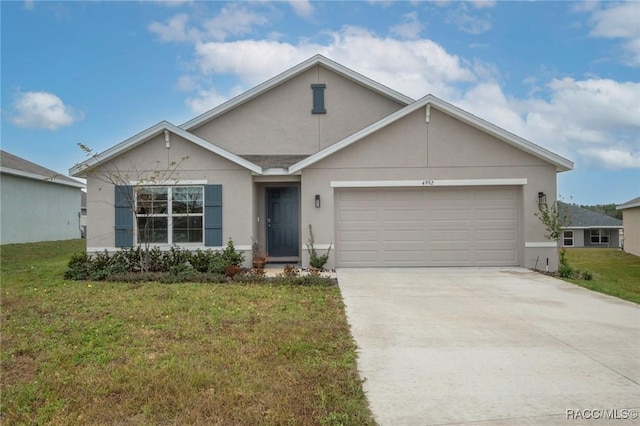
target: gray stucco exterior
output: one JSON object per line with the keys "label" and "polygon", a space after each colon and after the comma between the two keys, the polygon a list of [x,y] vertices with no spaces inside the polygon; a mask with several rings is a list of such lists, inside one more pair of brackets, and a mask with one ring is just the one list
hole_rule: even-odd
{"label": "gray stucco exterior", "polygon": [[[373,266],[404,264],[408,266],[462,264],[467,265],[500,264],[491,246],[491,235],[510,240],[511,265],[532,267],[549,259],[554,269],[558,245],[545,239],[543,226],[535,216],[539,191],[545,192],[550,202],[556,198],[556,173],[572,169],[573,163],[431,96],[415,101],[318,55],[267,82],[178,127],[164,121],[70,170],[72,175],[87,177],[87,250],[114,249],[114,180],[103,179],[117,172],[120,184],[150,183],[166,185],[222,185],[223,242],[232,237],[237,248],[247,251],[249,261],[252,238],[269,246],[274,240],[271,226],[275,220],[268,196],[272,188],[294,188],[300,201],[294,212],[283,212],[296,218],[298,255],[279,259],[308,265],[307,241],[309,224],[313,226],[317,249],[321,252],[333,245],[328,267],[346,266],[346,236],[373,235],[380,263]],[[358,197],[368,188],[378,188],[380,196],[392,199],[404,191],[426,199],[420,211],[407,206],[396,216],[402,223],[380,221],[381,226],[359,222],[352,225],[363,229],[355,233],[341,228],[341,206],[335,201],[340,193]],[[477,192],[495,201],[480,200],[472,206],[450,204],[461,220],[447,224],[448,232],[438,230],[430,218],[437,197],[456,197]],[[482,219],[483,212],[501,203],[502,194],[510,194],[508,203],[497,213],[509,215],[509,228],[499,232],[499,220]],[[325,84],[325,114],[312,114],[312,84]],[[430,255],[430,240],[444,233],[446,242],[444,261]],[[383,216],[399,209],[391,203],[372,206]],[[412,261],[393,263],[389,247]],[[419,250],[412,248],[417,237],[424,243]],[[406,218],[411,215],[423,215],[419,223]],[[385,223],[405,230],[384,229]],[[204,247],[198,243],[185,245],[193,249]],[[490,257],[484,264],[480,252]],[[456,253],[467,260],[459,264]],[[479,250],[465,250],[465,245]],[[490,236],[481,241],[480,235]]]}

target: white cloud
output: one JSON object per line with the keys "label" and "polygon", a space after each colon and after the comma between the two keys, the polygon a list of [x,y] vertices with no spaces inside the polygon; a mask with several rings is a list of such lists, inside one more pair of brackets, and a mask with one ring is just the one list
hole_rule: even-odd
{"label": "white cloud", "polygon": [[233,3],[222,9],[218,15],[206,21],[204,25],[207,35],[211,36],[214,40],[222,41],[231,35],[238,35],[249,34],[253,31],[253,27],[266,25],[268,22],[267,18],[250,10],[244,6]]}
{"label": "white cloud", "polygon": [[171,7],[176,7],[184,5],[192,2],[192,0],[154,0],[156,3],[162,6]]}
{"label": "white cloud", "polygon": [[25,0],[23,4],[23,8],[26,10],[34,10],[35,6],[35,1],[33,0]]}
{"label": "white cloud", "polygon": [[467,6],[462,2],[458,7],[447,12],[445,16],[445,22],[457,25],[458,30],[466,32],[475,35],[477,35],[488,31],[493,27],[488,16],[483,18],[471,15],[468,11]]}
{"label": "white cloud", "polygon": [[496,6],[497,2],[494,0],[471,0],[470,3],[474,5],[474,7],[478,9],[483,8],[492,8]]}
{"label": "white cloud", "polygon": [[11,122],[17,126],[27,128],[38,128],[42,129],[55,130],[61,127],[68,126],[83,118],[82,114],[75,113],[70,107],[66,106],[60,98],[53,94],[48,92],[41,91],[39,92],[18,92],[16,99],[12,105],[12,114],[10,118]]}
{"label": "white cloud", "polygon": [[473,71],[464,66],[457,56],[449,54],[438,44],[429,40],[418,40],[404,41],[396,39],[380,37],[364,29],[357,27],[345,27],[339,31],[331,34],[332,42],[328,45],[301,43],[297,45],[269,40],[244,40],[226,43],[220,42],[200,43],[196,45],[196,64],[204,74],[232,74],[237,76],[244,85],[251,86],[259,83],[318,53],[322,54],[396,90],[416,98],[432,93],[445,97],[453,96],[455,90],[453,83],[474,81]]}
{"label": "white cloud", "polygon": [[309,0],[290,0],[289,3],[297,15],[306,18],[308,18],[312,16],[314,12],[314,8]]}
{"label": "white cloud", "polygon": [[191,30],[191,38],[187,31],[186,26],[189,19],[188,15],[184,14],[178,14],[173,17],[165,24],[153,22],[148,26],[149,31],[157,35],[160,40],[166,42],[179,42],[186,41],[192,38],[196,33]]}
{"label": "white cloud", "polygon": [[622,60],[625,64],[636,67],[640,67],[640,26],[638,22],[640,18],[640,3],[635,1],[614,4],[604,9],[593,9],[591,17],[592,28],[590,34],[590,36],[617,39],[623,40],[621,46],[624,53]]}
{"label": "white cloud", "polygon": [[[612,168],[639,167],[638,136],[640,132],[640,83],[615,81],[596,77],[580,79],[564,78],[546,80],[543,75],[535,79],[536,88],[529,95],[518,98],[504,93],[499,67],[471,58],[461,58],[448,52],[436,42],[419,37],[417,29],[395,27],[388,36],[381,36],[363,27],[346,26],[336,31],[324,32],[323,42],[284,42],[276,38],[224,41],[230,30],[218,25],[219,35],[212,34],[210,29],[194,28],[190,29],[206,36],[202,39],[189,39],[194,48],[192,75],[182,77],[178,84],[179,89],[192,92],[185,102],[194,113],[201,113],[317,54],[321,54],[395,90],[417,99],[431,93],[509,131],[573,160]],[[247,32],[264,22],[242,8],[235,5],[209,22],[220,22],[224,16],[239,23],[237,34]],[[229,91],[215,84],[220,75],[238,85]],[[417,13],[403,16],[406,23],[418,22]],[[606,26],[593,26],[601,34],[612,34]],[[466,12],[468,6],[456,4],[455,8]],[[491,28],[489,23],[479,28]]]}
{"label": "white cloud", "polygon": [[397,35],[405,39],[418,39],[423,28],[423,24],[418,20],[417,12],[414,11],[403,15],[403,21],[402,23],[392,27],[390,30],[391,34]]}

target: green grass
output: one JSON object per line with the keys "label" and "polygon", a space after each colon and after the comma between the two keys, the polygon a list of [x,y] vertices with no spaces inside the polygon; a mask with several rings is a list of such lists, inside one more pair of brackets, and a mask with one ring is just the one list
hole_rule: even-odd
{"label": "green grass", "polygon": [[2,331],[0,351],[2,396],[0,410],[0,424],[124,424],[303,425],[374,425],[356,369],[356,349],[349,331],[339,290],[336,286],[297,287],[272,284],[137,284],[69,281],[61,278],[72,253],[83,251],[84,241],[73,241],[1,246],[1,309]]}
{"label": "green grass", "polygon": [[593,280],[583,280],[567,279],[565,280],[593,290],[640,304],[640,257],[615,249],[581,248],[568,248],[566,251],[569,264],[573,269],[587,270],[593,273]]}

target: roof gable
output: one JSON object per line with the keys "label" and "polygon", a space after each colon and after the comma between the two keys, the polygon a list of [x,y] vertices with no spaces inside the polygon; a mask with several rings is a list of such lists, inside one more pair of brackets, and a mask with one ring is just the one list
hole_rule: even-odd
{"label": "roof gable", "polygon": [[573,162],[520,137],[450,104],[430,94],[369,126],[289,167],[289,173],[295,173],[329,156],[375,132],[403,118],[421,108],[425,107],[425,118],[428,123],[431,106],[459,120],[491,135],[515,147],[555,165],[558,172],[572,170],[574,166]]}
{"label": "roof gable", "polygon": [[408,97],[331,60],[321,55],[315,55],[309,59],[268,80],[232,99],[180,125],[180,128],[190,131],[212,119],[255,98],[277,86],[287,81],[317,65],[320,65],[333,71],[342,76],[347,78],[380,94],[396,101],[402,104],[407,105],[414,102],[413,98]]}
{"label": "roof gable", "polygon": [[620,220],[598,212],[582,208],[576,205],[559,202],[560,209],[564,214],[568,216],[568,223],[566,228],[622,228],[624,223]]}
{"label": "roof gable", "polygon": [[36,180],[50,182],[80,188],[86,187],[83,183],[54,171],[4,151],[0,151],[0,170],[4,173]]}
{"label": "roof gable", "polygon": [[71,176],[84,176],[87,171],[116,157],[142,144],[165,131],[175,134],[205,149],[231,161],[256,173],[262,173],[262,168],[255,164],[209,142],[166,121],[163,121],[155,125],[136,135],[101,153],[94,156],[70,169]]}

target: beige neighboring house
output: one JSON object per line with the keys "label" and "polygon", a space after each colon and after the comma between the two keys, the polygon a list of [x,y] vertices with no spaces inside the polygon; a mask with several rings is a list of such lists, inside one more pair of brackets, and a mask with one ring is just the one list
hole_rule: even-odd
{"label": "beige neighboring house", "polygon": [[621,205],[617,206],[617,210],[622,210],[623,214],[624,240],[623,249],[627,252],[640,257],[640,196]]}
{"label": "beige neighboring house", "polygon": [[[333,247],[327,267],[505,266],[542,267],[548,258],[553,269],[557,261],[557,243],[546,240],[544,226],[534,214],[541,199],[556,200],[556,173],[572,170],[573,162],[519,137],[429,94],[416,101],[322,56],[315,56],[180,126],[163,121],[70,169],[71,175],[87,178],[87,250],[91,251],[130,246],[146,241],[165,249],[175,244],[192,249],[223,247],[231,237],[237,249],[245,250],[250,263],[252,237],[267,248],[271,261],[308,263],[307,241],[311,224],[318,252]],[[103,177],[115,174],[122,178],[111,182]]]}

